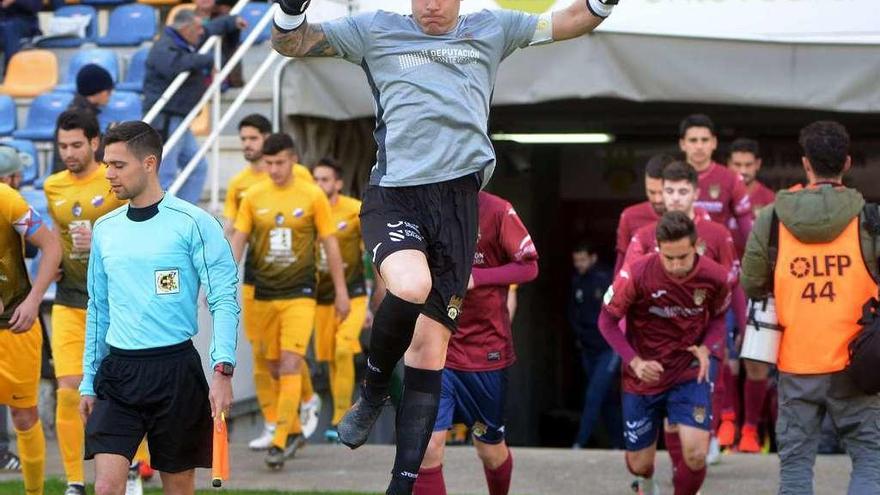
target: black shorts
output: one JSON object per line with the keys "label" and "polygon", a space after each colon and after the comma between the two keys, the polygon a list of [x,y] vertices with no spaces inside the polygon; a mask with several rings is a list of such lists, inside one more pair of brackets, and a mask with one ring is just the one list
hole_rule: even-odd
{"label": "black shorts", "polygon": [[481,181],[480,174],[476,173],[441,183],[402,187],[369,186],[365,193],[360,216],[363,238],[366,249],[371,253],[374,264],[379,267],[384,259],[391,254],[403,250],[419,250],[426,255],[432,278],[432,289],[421,313],[441,323],[454,332],[471,271],[479,228],[478,209],[478,197]]}
{"label": "black shorts", "polygon": [[212,422],[207,383],[199,355],[190,340],[176,345],[153,349],[130,351],[111,348],[110,353],[102,362],[95,378],[96,404],[86,426],[85,459],[91,459],[97,454],[118,454],[132,460],[140,443],[146,434],[151,458],[151,466],[160,472],[175,473],[197,468],[210,468],[212,461]]}

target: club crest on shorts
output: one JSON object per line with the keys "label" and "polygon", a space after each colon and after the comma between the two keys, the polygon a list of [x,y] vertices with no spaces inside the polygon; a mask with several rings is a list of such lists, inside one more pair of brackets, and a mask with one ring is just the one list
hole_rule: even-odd
{"label": "club crest on shorts", "polygon": [[695,289],[693,296],[693,300],[695,305],[700,306],[704,303],[706,297],[706,293],[705,289]]}
{"label": "club crest on shorts", "polygon": [[157,295],[176,294],[180,292],[179,279],[179,269],[173,269],[169,270],[155,270],[155,287]]}
{"label": "club crest on shorts", "polygon": [[452,296],[449,302],[447,309],[447,314],[450,319],[454,321],[460,314],[463,301],[461,297],[456,296]]}
{"label": "club crest on shorts", "polygon": [[717,200],[720,196],[721,191],[721,187],[720,184],[714,184],[709,186],[709,193],[710,197],[714,200]]}
{"label": "club crest on shorts", "polygon": [[703,423],[706,419],[706,408],[702,406],[695,406],[693,410],[693,418],[695,422],[699,423]]}
{"label": "club crest on shorts", "polygon": [[473,436],[477,437],[481,437],[486,435],[488,431],[488,425],[478,421],[473,424],[472,431]]}

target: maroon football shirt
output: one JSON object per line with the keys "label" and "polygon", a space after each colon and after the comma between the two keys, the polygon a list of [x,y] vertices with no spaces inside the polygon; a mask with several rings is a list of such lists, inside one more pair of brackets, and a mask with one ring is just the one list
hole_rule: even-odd
{"label": "maroon football shirt", "polygon": [[[735,283],[739,278],[740,265],[731,234],[726,228],[710,219],[698,209],[694,221],[698,238],[696,247],[699,255],[707,257],[728,270],[730,283]],[[632,266],[638,259],[657,251],[656,231],[657,221],[640,228],[633,237],[625,257],[624,266]]]}
{"label": "maroon football shirt", "polygon": [[[464,371],[488,371],[506,368],[515,362],[515,358],[507,301],[509,285],[489,285],[476,287],[466,293],[457,331],[450,339],[447,355],[446,368]],[[482,191],[479,195],[479,235],[473,265],[474,271],[501,266],[511,263],[535,261],[539,257],[527,230],[509,202]]]}
{"label": "maroon football shirt", "polygon": [[752,207],[755,212],[759,209],[772,203],[775,201],[775,193],[759,181],[755,180],[749,191],[750,202]]}
{"label": "maroon football shirt", "polygon": [[616,242],[616,253],[615,274],[621,267],[624,261],[629,243],[636,231],[641,227],[647,224],[658,221],[659,217],[648,200],[628,207],[621,213],[617,229]]}
{"label": "maroon football shirt", "polygon": [[[628,392],[646,395],[660,393],[679,383],[697,378],[699,369],[696,357],[686,348],[704,343],[711,320],[723,317],[731,300],[727,277],[727,270],[705,256],[698,257],[694,269],[686,278],[676,279],[665,272],[659,254],[655,253],[636,261],[632,266],[624,268],[606,295],[603,311],[618,319],[626,318],[626,340],[636,355],[645,360],[657,360],[665,369],[659,381],[651,384],[641,382],[633,373],[629,365],[632,356],[623,355],[623,389]],[[610,329],[619,332],[617,328]]]}
{"label": "maroon football shirt", "polygon": [[714,221],[728,228],[731,232],[738,250],[744,249],[745,243],[750,232],[753,220],[753,213],[748,193],[740,175],[723,165],[713,162],[707,170],[699,174],[699,182],[700,194],[696,205],[706,210]]}

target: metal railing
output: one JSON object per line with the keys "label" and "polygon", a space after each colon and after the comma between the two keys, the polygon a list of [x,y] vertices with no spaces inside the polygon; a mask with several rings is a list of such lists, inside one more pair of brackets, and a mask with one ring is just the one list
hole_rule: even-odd
{"label": "metal railing", "polygon": [[[184,134],[189,131],[190,125],[209,100],[214,99],[214,120],[210,136],[202,146],[199,153],[182,170],[169,188],[168,193],[176,195],[196,167],[199,160],[204,157],[208,147],[214,146],[211,194],[210,210],[216,212],[219,205],[219,148],[217,138],[222,128],[232,116],[232,112],[227,112],[226,118],[221,119],[219,97],[221,85],[233,69],[241,60],[248,49],[253,45],[260,34],[270,23],[277,5],[273,4],[252,29],[248,35],[221,70],[214,75],[212,82],[199,101],[186,117],[182,121],[168,139],[163,148],[163,152],[167,152],[178,143]],[[257,77],[252,77],[250,82],[245,86],[236,99],[238,108],[256,85]],[[240,0],[236,7],[241,4],[248,0]],[[277,58],[269,56],[267,61]]]}

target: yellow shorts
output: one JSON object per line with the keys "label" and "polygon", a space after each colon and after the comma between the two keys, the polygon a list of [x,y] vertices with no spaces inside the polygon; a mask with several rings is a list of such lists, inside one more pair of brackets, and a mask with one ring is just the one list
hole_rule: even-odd
{"label": "yellow shorts", "polygon": [[361,353],[360,334],[366,318],[368,302],[366,296],[360,296],[351,299],[351,308],[348,317],[340,323],[336,320],[335,307],[331,304],[317,305],[315,325],[315,358],[319,361],[333,361],[336,349],[354,354]]}
{"label": "yellow shorts", "polygon": [[254,300],[254,320],[257,328],[261,334],[259,340],[261,353],[267,360],[276,360],[280,358],[280,351],[286,351],[305,356],[309,341],[311,337],[315,319],[316,301],[312,298],[297,298],[277,300]]}
{"label": "yellow shorts", "polygon": [[56,377],[81,376],[83,372],[82,366],[83,360],[86,318],[87,310],[54,304],[51,315],[51,333],[50,340]]}
{"label": "yellow shorts", "polygon": [[27,332],[16,334],[7,329],[0,330],[0,403],[16,408],[28,408],[35,407],[38,402],[42,352],[42,328],[38,319]]}
{"label": "yellow shorts", "polygon": [[251,284],[243,284],[241,292],[242,323],[245,336],[252,345],[260,338],[259,326],[255,320],[255,310],[254,306],[255,300],[255,286]]}

